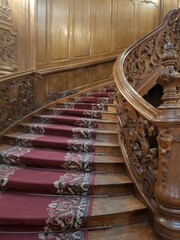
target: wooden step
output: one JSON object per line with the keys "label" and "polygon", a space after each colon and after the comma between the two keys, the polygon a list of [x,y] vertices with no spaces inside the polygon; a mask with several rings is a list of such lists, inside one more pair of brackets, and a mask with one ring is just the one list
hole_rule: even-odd
{"label": "wooden step", "polygon": [[117,121],[117,113],[108,111],[98,111],[86,110],[76,109],[76,111],[72,111],[75,113],[69,113],[70,111],[69,109],[53,108],[49,108],[45,109],[45,114],[53,115],[57,116],[61,115],[66,116],[77,116],[86,118],[99,119],[113,121]]}
{"label": "wooden step", "polygon": [[120,196],[131,194],[133,193],[133,187],[132,182],[126,175],[118,174],[95,174],[95,176],[94,185],[92,189],[92,193],[95,195],[102,195],[113,196],[122,195]]}
{"label": "wooden step", "polygon": [[[3,176],[5,170],[14,173],[6,178],[8,179],[5,190],[12,191],[16,191],[29,193],[46,194],[75,195],[73,194],[86,196],[90,194],[92,195],[103,196],[127,195],[133,193],[133,189],[132,182],[126,175],[114,174],[91,173],[87,173],[67,171],[54,169],[45,169],[33,168],[8,166],[5,164],[0,166],[0,175]],[[59,186],[59,181],[62,183]]]}
{"label": "wooden step", "polygon": [[[109,142],[118,142],[118,133],[117,131],[109,130],[93,129],[76,127],[72,127],[65,125],[50,124],[34,123],[27,123],[19,125],[18,129],[23,132],[25,133],[40,134],[54,135],[61,136],[67,136],[68,132],[72,132],[72,135],[76,135],[76,138],[81,138],[82,137],[90,139],[95,139],[98,141],[100,141],[104,139]],[[84,132],[81,134],[82,130]],[[78,135],[78,131],[79,129],[79,133]]]}
{"label": "wooden step", "polygon": [[[32,119],[34,123],[41,123],[48,124],[46,123],[61,124],[68,124],[65,117],[65,116],[46,115],[45,115],[34,115]],[[90,119],[86,118],[86,121],[92,122],[96,122],[98,126],[96,127],[100,129],[113,130],[117,130],[117,120],[112,121],[112,120],[93,119]],[[76,122],[76,118],[72,116],[71,115],[71,119],[74,119],[74,122]],[[72,125],[75,126],[77,125]]]}
{"label": "wooden step", "polygon": [[[59,108],[63,108],[74,109],[72,108],[79,109],[86,109],[84,106],[87,106],[87,109],[92,110],[96,111],[101,110],[106,110],[112,112],[117,112],[117,105],[113,104],[105,104],[106,107],[103,107],[104,104],[83,103],[74,103],[73,101],[72,102],[68,102],[58,103],[57,106]],[[74,104],[75,104],[76,104],[75,106],[77,107],[74,107]]]}
{"label": "wooden step", "polygon": [[[1,144],[0,147],[0,163],[6,163],[10,160],[3,156],[5,156],[5,152],[11,152],[11,159],[10,164],[22,164],[26,166],[35,167],[57,169],[65,169],[60,167],[60,158],[59,154],[55,157],[51,157],[56,153],[58,153],[61,151],[57,150],[53,150],[49,151],[45,149],[40,149],[36,148],[37,151],[40,150],[41,154],[37,156],[37,154],[31,154],[31,149],[28,154],[26,152],[25,157],[21,156],[21,157],[16,156],[15,152],[13,158],[12,152],[12,148],[14,148],[15,147],[9,145]],[[115,156],[102,154],[98,155],[93,155],[94,161],[92,170],[97,172],[114,173],[125,173],[126,169],[125,168],[125,164],[124,159],[120,156]],[[21,155],[23,150],[20,147],[20,153]],[[46,162],[50,157],[51,161]]]}
{"label": "wooden step", "polygon": [[[78,145],[81,144],[83,148],[81,151],[84,152],[84,148],[88,149],[86,151],[91,153],[91,149],[94,149],[93,152],[98,153],[103,153],[116,155],[121,153],[120,147],[118,143],[109,142],[103,141],[104,142],[94,141],[89,141],[81,139],[77,139],[77,140],[70,138],[56,136],[44,135],[28,134],[24,134],[21,132],[15,132],[10,134],[3,136],[3,140],[5,144],[12,145],[16,145],[26,147],[37,147],[46,148],[48,145],[48,148],[54,149],[73,150],[74,148],[70,147],[65,142],[72,140],[73,142],[77,142]],[[65,144],[61,145],[61,139]],[[76,143],[75,144],[76,147]]]}
{"label": "wooden step", "polygon": [[127,195],[129,196],[121,196],[102,198],[96,198],[93,200],[92,213],[90,218],[89,218],[87,226],[90,227],[111,226],[120,226],[142,222],[144,222],[146,218],[146,208],[143,203],[140,202],[137,198],[132,195]]}
{"label": "wooden step", "polygon": [[158,240],[158,239],[153,229],[149,224],[145,223],[141,223],[137,224],[132,224],[128,226],[117,227],[113,227],[109,229],[104,230],[88,231],[88,240]]}

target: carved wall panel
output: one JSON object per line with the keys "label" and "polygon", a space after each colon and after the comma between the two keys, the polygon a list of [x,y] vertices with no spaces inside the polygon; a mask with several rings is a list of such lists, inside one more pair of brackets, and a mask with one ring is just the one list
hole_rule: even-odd
{"label": "carved wall panel", "polygon": [[10,21],[12,19],[11,14],[11,9],[10,9],[8,0],[1,0],[0,3],[0,19],[7,21]]}
{"label": "carved wall panel", "polygon": [[0,84],[0,131],[1,131],[7,127],[15,121],[21,118],[25,115],[32,111],[34,107],[34,98],[33,100],[34,94],[33,90],[34,88],[34,81],[33,76],[27,76],[15,79]]}
{"label": "carved wall panel", "polygon": [[0,28],[0,67],[1,65],[0,70],[14,71],[17,67],[17,38],[16,34],[10,32],[12,31],[9,30],[4,28]]}

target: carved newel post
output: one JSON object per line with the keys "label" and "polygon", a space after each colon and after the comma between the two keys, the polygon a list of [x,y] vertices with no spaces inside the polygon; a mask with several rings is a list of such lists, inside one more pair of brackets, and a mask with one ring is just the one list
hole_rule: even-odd
{"label": "carved newel post", "polygon": [[165,240],[169,239],[174,240],[180,240],[180,96],[179,92],[180,86],[180,73],[176,72],[175,69],[176,58],[173,45],[174,44],[168,43],[165,47],[164,55],[163,60],[163,64],[165,68],[162,73],[157,82],[163,86],[163,95],[162,99],[163,103],[158,107],[159,111],[158,132],[158,147],[159,151],[158,174],[157,180],[155,188],[155,195],[157,203],[157,210],[155,214],[155,221],[154,226],[157,232],[161,239]]}

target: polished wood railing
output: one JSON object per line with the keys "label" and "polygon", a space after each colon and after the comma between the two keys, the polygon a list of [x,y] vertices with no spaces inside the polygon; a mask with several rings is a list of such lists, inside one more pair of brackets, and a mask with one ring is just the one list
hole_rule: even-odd
{"label": "polished wood railing", "polygon": [[[143,200],[148,207],[150,214],[153,218],[154,227],[161,239],[168,239],[175,240],[180,239],[180,166],[179,162],[180,134],[180,55],[180,9],[169,12],[161,26],[129,48],[122,56],[118,58],[114,66],[114,78],[119,91],[117,97],[118,104],[119,130],[119,135],[122,151],[126,161],[129,173],[134,181],[138,196]],[[161,99],[157,99],[157,104],[153,105],[146,101],[146,97],[152,88],[157,89],[156,86],[162,87]]]}

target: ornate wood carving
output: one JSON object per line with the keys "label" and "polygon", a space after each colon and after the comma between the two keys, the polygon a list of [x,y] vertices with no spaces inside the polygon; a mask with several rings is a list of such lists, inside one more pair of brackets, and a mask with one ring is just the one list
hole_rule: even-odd
{"label": "ornate wood carving", "polygon": [[7,21],[11,20],[11,13],[10,15],[11,12],[9,6],[8,0],[1,0],[0,5],[0,19],[7,20],[5,21],[9,20]]}
{"label": "ornate wood carving", "polygon": [[157,176],[157,160],[158,156],[157,145],[155,146],[152,145],[152,140],[154,143],[157,133],[157,128],[154,126],[135,110],[131,105],[126,102],[124,98],[119,94],[118,97],[118,113],[121,120],[121,128],[120,135],[124,145],[126,149],[126,152],[128,156],[128,160],[130,164],[132,170],[135,175],[139,185],[141,186],[141,189],[148,198],[152,206],[155,207],[154,192],[154,188]]}
{"label": "ornate wood carving", "polygon": [[143,40],[136,45],[136,47],[132,48],[125,60],[124,63],[124,70],[126,77],[128,81],[133,87],[137,87],[143,81],[145,81],[147,76],[151,73],[159,66],[162,64],[162,59],[163,55],[164,47],[168,42],[172,42],[177,48],[178,46],[177,38],[175,33],[175,29],[177,25],[177,20],[179,16],[180,18],[180,9],[176,11],[175,11],[168,20],[163,28],[146,37],[146,41]]}
{"label": "ornate wood carving", "polygon": [[34,83],[33,76],[26,76],[20,78],[14,79],[10,81],[2,83],[0,86],[0,130],[3,130],[15,121],[16,121],[21,118],[26,114],[27,114],[32,111],[34,106],[33,107],[34,101],[33,103],[34,91],[33,93]]}
{"label": "ornate wood carving", "polygon": [[164,129],[160,129],[159,134],[157,139],[158,141],[159,154],[159,158],[161,158],[161,162],[162,184],[163,187],[166,187],[167,178],[168,168],[168,158],[169,153],[171,150],[173,142],[173,137],[171,132],[170,131],[170,130],[163,128]]}
{"label": "ornate wood carving", "polygon": [[11,65],[16,64],[17,58],[16,53],[17,41],[16,36],[9,31],[10,30],[4,29],[0,29],[0,63],[3,65],[8,65],[13,66]]}

